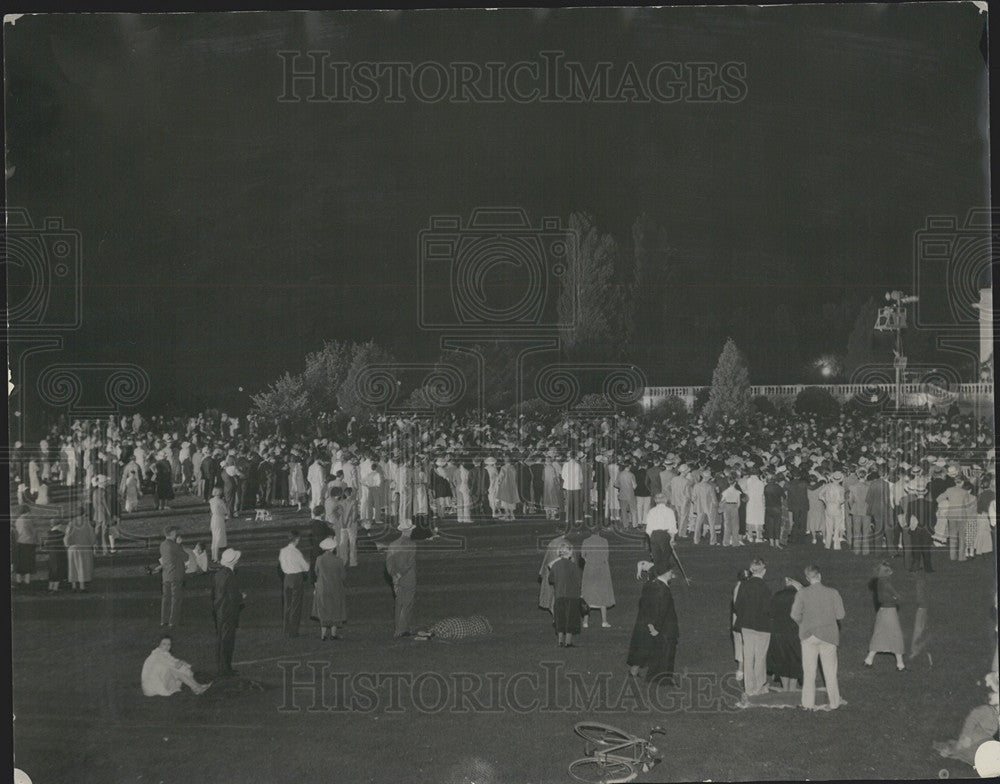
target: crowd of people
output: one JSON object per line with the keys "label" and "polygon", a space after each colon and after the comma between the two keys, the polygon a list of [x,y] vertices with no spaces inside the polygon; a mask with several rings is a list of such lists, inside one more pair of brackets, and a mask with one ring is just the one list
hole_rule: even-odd
{"label": "crowd of people", "polygon": [[960,414],[897,418],[859,408],[829,420],[789,412],[711,423],[695,417],[622,416],[582,417],[555,413],[444,414],[435,420],[378,415],[362,422],[322,418],[313,434],[264,433],[260,420],[201,415],[183,420],[145,419],[138,415],[54,427],[34,448],[16,443],[11,460],[12,482],[20,501],[45,507],[55,484],[79,492],[101,552],[113,552],[124,520],[148,494],[157,509],[167,508],[178,491],[214,502],[211,528],[223,548],[225,518],[285,504],[309,511],[325,503],[333,487],[347,488],[357,497],[360,522],[413,520],[418,529],[432,529],[437,521],[509,520],[518,514],[545,514],[547,518],[640,528],[657,495],[663,494],[676,515],[680,536],[727,546],[762,541],[779,548],[791,540],[820,542],[834,550],[847,545],[857,553],[927,547],[922,526],[912,534],[897,518],[909,496],[925,494],[933,509],[933,540],[950,543],[950,556],[958,560],[992,552],[996,544],[989,505],[994,502],[991,423]]}
{"label": "crowd of people", "polygon": [[[285,505],[312,515],[306,559],[296,530],[279,556],[286,637],[297,636],[307,584],[314,584],[311,611],[323,640],[336,640],[346,616],[344,571],[357,564],[357,529],[383,522],[401,534],[386,549],[386,567],[395,594],[395,636],[410,636],[416,580],[414,541],[438,535],[438,525],[501,522],[534,514],[591,532],[579,554],[562,535],[551,543],[540,570],[540,605],[551,612],[559,646],[572,647],[592,610],[600,610],[602,628],[615,601],[603,529],[645,531],[650,553],[639,574],[645,581],[628,657],[629,668],[657,682],[673,683],[678,626],[669,586],[683,571],[674,546],[679,539],[710,547],[810,545],[883,557],[871,584],[878,610],[866,665],[885,651],[905,670],[892,563],[898,557],[907,571],[932,572],[935,548],[954,562],[993,553],[996,540],[992,423],[953,411],[947,415],[893,416],[859,407],[827,419],[784,411],[739,421],[645,414],[584,417],[557,412],[444,414],[433,419],[376,415],[365,420],[322,417],[310,434],[267,430],[259,419],[202,415],[184,420],[144,419],[140,415],[55,427],[33,448],[15,444],[10,475],[21,505],[12,530],[14,582],[29,583],[39,543],[49,552],[49,590],[66,581],[85,591],[96,551],[111,552],[146,495],[162,510],[181,492],[207,504],[211,545],[183,549],[177,529],[168,530],[160,556],[164,593],[161,622],[166,633],[176,624],[184,574],[211,570],[219,676],[232,674],[232,653],[243,597],[234,573],[241,554],[228,543],[227,524],[233,517]],[[802,706],[814,708],[817,667],[822,664],[829,708],[844,704],[837,690],[838,623],[844,616],[838,592],[823,585],[818,568],[806,568],[804,583],[788,575],[779,585],[764,586],[764,561],[755,557],[732,594],[735,652],[747,699],[767,692],[774,677],[787,688],[800,682]],[[37,517],[54,496],[53,485],[81,500],[67,521],[55,519],[40,538]],[[170,690],[188,682],[183,672],[171,676]]]}

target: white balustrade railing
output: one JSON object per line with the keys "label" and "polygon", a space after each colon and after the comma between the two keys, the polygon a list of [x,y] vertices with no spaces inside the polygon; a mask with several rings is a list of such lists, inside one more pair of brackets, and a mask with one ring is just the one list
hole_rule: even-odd
{"label": "white balustrade railing", "polygon": [[[750,387],[750,396],[779,397],[794,397],[806,388],[817,387],[825,390],[838,399],[846,400],[856,395],[883,392],[891,395],[895,393],[895,384],[803,384],[801,385],[759,385]],[[905,395],[931,394],[942,400],[992,398],[994,393],[994,384],[990,382],[965,383],[954,385],[939,385],[931,382],[901,384],[901,392]],[[708,386],[659,386],[644,388],[643,405],[648,408],[657,401],[671,396],[683,399],[687,402],[692,401],[700,391],[708,389]]]}

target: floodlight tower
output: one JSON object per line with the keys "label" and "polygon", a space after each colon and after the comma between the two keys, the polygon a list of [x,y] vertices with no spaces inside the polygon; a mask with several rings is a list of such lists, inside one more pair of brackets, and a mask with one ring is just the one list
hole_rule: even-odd
{"label": "floodlight tower", "polygon": [[890,304],[880,309],[875,327],[876,331],[895,331],[894,367],[895,371],[895,385],[894,404],[897,412],[900,406],[902,394],[901,390],[903,377],[908,359],[902,354],[902,331],[907,325],[907,313],[906,306],[918,302],[919,298],[913,295],[905,295],[902,291],[894,290],[885,294],[885,298]]}

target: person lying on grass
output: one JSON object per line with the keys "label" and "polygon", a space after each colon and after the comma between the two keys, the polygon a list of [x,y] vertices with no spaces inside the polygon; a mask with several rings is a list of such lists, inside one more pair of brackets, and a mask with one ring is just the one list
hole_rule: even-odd
{"label": "person lying on grass", "polygon": [[194,693],[199,695],[205,692],[211,684],[199,684],[195,679],[190,665],[178,659],[171,654],[172,638],[169,634],[163,634],[158,645],[145,660],[141,675],[141,685],[144,696],[169,696],[182,690],[182,685],[187,685]]}
{"label": "person lying on grass", "polygon": [[426,640],[432,637],[449,640],[461,639],[489,635],[493,630],[491,624],[484,616],[474,615],[466,618],[456,617],[448,617],[437,622],[428,629],[417,632],[416,640]]}

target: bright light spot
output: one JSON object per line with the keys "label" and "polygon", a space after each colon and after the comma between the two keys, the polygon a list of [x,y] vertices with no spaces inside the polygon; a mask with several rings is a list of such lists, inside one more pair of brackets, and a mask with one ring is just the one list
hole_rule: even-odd
{"label": "bright light spot", "polygon": [[831,355],[825,355],[817,359],[813,362],[813,366],[823,378],[830,378],[837,375],[840,371],[840,364],[837,358]]}

